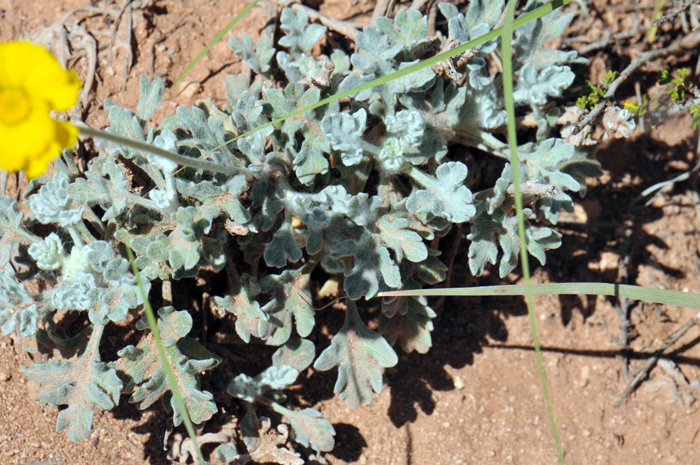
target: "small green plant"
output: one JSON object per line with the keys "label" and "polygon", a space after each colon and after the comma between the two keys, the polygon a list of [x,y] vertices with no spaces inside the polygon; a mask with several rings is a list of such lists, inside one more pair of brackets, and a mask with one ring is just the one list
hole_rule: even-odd
{"label": "small green plant", "polygon": [[576,100],[576,105],[583,110],[592,110],[606,94],[606,88],[615,80],[619,73],[613,70],[609,70],[607,74],[601,78],[602,85],[595,85],[589,80],[587,80],[582,89],[583,95]]}
{"label": "small green plant", "polygon": [[[535,114],[539,129],[532,140],[516,144],[515,159],[498,136],[507,124],[502,79],[489,77],[486,57],[496,50],[498,38],[479,45],[467,59],[429,68],[355,93],[354,88],[416,64],[427,43],[427,18],[414,10],[401,10],[393,21],[382,17],[356,37],[357,54],[334,49],[328,56],[312,57],[307,54],[325,32],[324,26],[309,24],[305,13],[284,9],[280,20],[285,33],[277,49],[269,38],[233,37],[229,47],[244,57],[258,78],[250,82],[242,75],[229,76],[225,82],[229,103],[222,108],[201,100],[194,108],[180,108],[157,125],[149,123],[164,92],[163,82],[142,79],[138,113],[105,101],[110,133],[156,146],[215,169],[187,168],[179,172],[175,163],[124,144],[102,140],[86,174],[80,173],[67,152],[52,177],[34,180],[23,196],[34,219],[25,218],[14,199],[0,196],[0,265],[8,264],[17,245],[16,272],[0,270],[0,322],[4,334],[14,334],[29,351],[49,354],[50,360],[25,369],[26,375],[43,385],[42,401],[67,406],[56,425],[76,441],[88,436],[95,408],[114,408],[123,393],[143,409],[162,399],[177,426],[184,415],[170,391],[165,368],[152,334],[121,349],[116,360],[103,362],[98,348],[106,324],[121,323],[147,303],[125,258],[125,245],[136,252],[135,264],[147,290],[162,285],[165,301],[172,282],[206,271],[227,274],[227,293],[212,297],[212,309],[246,344],[255,338],[278,349],[269,368],[255,376],[237,373],[226,391],[247,405],[241,433],[252,451],[260,441],[256,405],[265,405],[290,421],[292,440],[317,452],[332,450],[334,429],[316,409],[287,409],[284,392],[309,365],[321,371],[339,368],[334,391],[352,408],[371,401],[382,385],[381,369],[398,363],[394,346],[425,353],[430,349],[433,312],[424,298],[383,298],[377,333],[364,324],[357,304],[384,291],[421,288],[444,280],[446,267],[429,243],[459,223],[470,223],[469,268],[476,277],[495,264],[503,277],[516,268],[523,248],[544,264],[547,250],[560,246],[561,235],[540,222],[556,224],[562,210],[573,211],[572,193],[585,193],[585,178],[601,173],[592,153],[552,135],[552,124],[539,108],[560,95],[575,78],[567,64],[582,61],[577,54],[544,48],[544,41],[560,34],[575,13],[532,21],[515,31],[516,60],[508,68],[516,78],[512,99]],[[187,310],[166,305],[158,311],[158,328],[187,412],[196,424],[209,420],[217,410],[213,395],[200,387],[200,374],[213,369],[221,360],[188,335],[193,321]],[[309,338],[316,324],[310,284],[321,275],[340,281],[349,299],[343,326],[320,355]],[[464,44],[489,32],[499,20],[504,1],[474,2],[464,15],[452,4],[440,4],[452,42]],[[466,184],[468,168],[450,152],[448,143],[478,148],[503,166],[496,184],[473,191]],[[83,311],[91,326],[76,335],[66,334],[56,323],[57,311]],[[520,184],[529,197],[521,236],[511,204]],[[329,95],[350,91],[350,102],[336,101],[305,111]],[[44,290],[32,295],[22,283],[33,278],[46,283]],[[219,447],[218,455],[232,462],[238,453],[229,445]],[[287,75],[279,88],[269,85],[276,69]],[[268,123],[303,109],[277,126]],[[533,12],[539,2],[530,1],[524,10]],[[135,328],[147,331],[145,318]],[[451,63],[456,73],[442,73]]]}
{"label": "small green plant", "polygon": [[683,103],[687,91],[688,93],[689,81],[687,76],[688,68],[681,68],[676,71],[677,76],[673,76],[671,72],[667,70],[661,70],[659,77],[659,83],[663,85],[670,84],[674,85],[667,92],[671,97],[672,101],[676,103]]}
{"label": "small green plant", "polygon": [[643,101],[641,105],[635,100],[630,99],[625,101],[623,108],[629,110],[631,114],[637,117],[643,116],[647,113],[647,109],[649,101],[649,97],[645,94],[643,97]]}
{"label": "small green plant", "polygon": [[694,105],[696,106],[691,106],[689,110],[691,117],[691,127],[694,131],[695,130],[700,126],[700,105]]}

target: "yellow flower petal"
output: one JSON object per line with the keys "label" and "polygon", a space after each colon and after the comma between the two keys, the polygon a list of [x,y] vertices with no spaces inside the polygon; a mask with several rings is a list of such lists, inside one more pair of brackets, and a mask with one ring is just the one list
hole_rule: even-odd
{"label": "yellow flower petal", "polygon": [[15,88],[24,90],[27,95],[47,101],[53,110],[64,111],[72,107],[77,101],[77,94],[82,86],[76,74],[71,70],[64,70],[49,51],[42,47],[25,41],[15,41],[0,44],[0,88]]}
{"label": "yellow flower petal", "polygon": [[30,116],[21,124],[8,126],[0,122],[0,135],[2,135],[2,144],[0,144],[0,167],[8,171],[15,171],[24,170],[29,178],[34,177],[40,174],[45,170],[48,163],[59,154],[63,148],[74,146],[77,140],[78,128],[68,123],[55,121],[48,116],[47,106],[43,106],[46,112],[38,111],[33,111]]}
{"label": "yellow flower petal", "polygon": [[50,117],[50,110],[65,111],[75,104],[81,84],[73,71],[63,69],[55,58],[45,48],[26,42],[20,41],[0,44],[0,167],[8,171],[24,170],[28,177],[34,177],[44,172],[49,162],[59,154],[62,149],[74,145],[77,140],[78,129],[70,124],[56,121]]}

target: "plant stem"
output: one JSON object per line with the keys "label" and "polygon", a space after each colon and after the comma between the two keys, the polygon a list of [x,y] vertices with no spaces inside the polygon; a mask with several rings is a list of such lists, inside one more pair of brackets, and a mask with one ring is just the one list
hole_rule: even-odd
{"label": "plant stem", "polygon": [[140,150],[165,158],[180,165],[208,171],[230,175],[234,175],[238,173],[238,169],[234,167],[224,166],[210,161],[192,158],[168,151],[147,143],[130,139],[86,126],[82,124],[76,124],[82,134],[95,138],[99,138]]}

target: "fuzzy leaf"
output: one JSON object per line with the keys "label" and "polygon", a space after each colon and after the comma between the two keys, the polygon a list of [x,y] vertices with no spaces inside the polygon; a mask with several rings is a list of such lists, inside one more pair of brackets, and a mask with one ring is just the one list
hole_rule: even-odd
{"label": "fuzzy leaf", "polygon": [[526,103],[532,105],[544,105],[547,101],[547,97],[560,97],[564,89],[568,88],[574,80],[574,74],[568,67],[560,66],[550,66],[542,70],[538,74],[536,66],[532,63],[526,63],[520,71],[520,78],[518,83],[517,90],[513,93],[513,97],[516,103]]}
{"label": "fuzzy leaf", "polygon": [[10,259],[12,249],[15,244],[25,242],[34,242],[39,239],[26,231],[22,225],[23,213],[18,210],[16,201],[9,196],[3,195],[0,198],[0,266],[5,266]]}
{"label": "fuzzy leaf", "polygon": [[77,442],[87,439],[92,429],[92,423],[96,408],[110,409],[118,405],[122,383],[117,374],[115,369],[93,357],[91,352],[85,352],[74,364],[64,361],[50,360],[46,363],[36,363],[29,368],[22,369],[25,375],[35,382],[43,384],[42,391],[39,397],[44,402],[59,405],[68,405],[67,409],[61,411],[58,416],[56,430],[60,431],[68,427],[67,435],[72,441]]}
{"label": "fuzzy leaf", "polygon": [[[559,37],[576,14],[575,10],[562,14],[556,10],[543,17],[530,22],[516,29],[513,43],[514,55],[514,70],[519,70],[525,63],[530,63],[538,69],[542,69],[554,65],[562,65],[568,63],[586,63],[587,59],[580,57],[576,51],[566,52],[545,47],[543,44],[546,39]],[[531,10],[539,6],[538,2],[531,2],[526,10]]]}
{"label": "fuzzy leaf", "polygon": [[355,300],[365,295],[365,299],[370,299],[378,292],[392,288],[397,289],[401,284],[400,268],[391,257],[387,248],[380,245],[375,238],[365,234],[360,240],[346,240],[333,247],[331,257],[336,259],[344,257],[354,257],[354,267],[344,273],[345,279],[344,288],[349,298]]}
{"label": "fuzzy leaf", "polygon": [[422,15],[419,11],[413,8],[406,9],[400,9],[396,15],[393,22],[385,17],[377,17],[374,24],[389,38],[391,45],[401,44],[406,51],[410,52],[417,47],[428,42],[426,37],[428,32],[427,23],[427,16]]}
{"label": "fuzzy leaf", "polygon": [[505,4],[505,0],[472,0],[469,4],[468,10],[466,14],[466,23],[468,28],[471,29],[481,22],[485,22],[492,28],[498,21],[504,10]]}
{"label": "fuzzy leaf", "polygon": [[487,263],[496,264],[498,255],[498,247],[495,239],[506,231],[502,224],[505,217],[505,212],[499,208],[492,214],[483,214],[474,219],[471,233],[466,237],[471,241],[468,254],[470,272],[475,276],[481,276],[485,269]]}
{"label": "fuzzy leaf", "polygon": [[330,115],[326,115],[321,122],[321,127],[327,140],[330,142],[331,147],[341,153],[341,157],[345,166],[351,166],[359,164],[362,160],[363,154],[362,139],[366,126],[367,115],[365,109],[360,109],[352,115],[348,113],[337,113]]}
{"label": "fuzzy leaf", "polygon": [[[163,338],[167,358],[173,370],[188,413],[194,423],[199,424],[209,419],[217,410],[213,397],[209,392],[200,390],[199,383],[199,373],[214,368],[222,360],[213,355],[197,342],[185,336],[192,327],[192,317],[185,311],[176,311],[171,307],[164,307],[159,310],[158,328]],[[170,390],[165,373],[157,354],[157,350],[152,334],[148,334],[137,347],[130,345],[118,352],[120,359],[110,365],[117,369],[122,377],[127,381],[127,392],[133,392],[129,400],[132,403],[139,403],[139,409],[146,409]],[[171,396],[170,405],[174,412],[173,422],[177,427],[182,421],[182,415]],[[141,321],[136,328],[143,329],[147,328],[147,323]]]}
{"label": "fuzzy leaf", "polygon": [[404,254],[407,259],[413,262],[419,262],[425,260],[428,256],[428,251],[420,235],[408,228],[409,222],[406,218],[402,218],[391,215],[384,215],[377,221],[377,227],[380,231],[380,237],[383,243],[393,250],[399,263],[403,261]]}
{"label": "fuzzy leaf", "polygon": [[410,94],[400,98],[401,103],[409,109],[420,112],[422,121],[423,131],[417,155],[408,152],[404,157],[411,163],[417,165],[427,162],[431,158],[440,161],[447,153],[448,140],[454,135],[452,128],[458,125],[460,121],[460,110],[465,101],[467,93],[465,87],[457,88],[454,82],[445,83],[442,78],[438,78],[429,101],[424,98],[422,94]]}
{"label": "fuzzy leaf", "polygon": [[202,218],[211,222],[224,213],[230,219],[241,225],[246,224],[250,219],[250,214],[242,205],[239,199],[240,195],[247,189],[247,183],[244,175],[236,175],[221,185],[207,181],[192,182],[184,179],[177,178],[177,189],[181,195],[198,200],[202,203],[196,207],[197,213],[196,218]]}
{"label": "fuzzy leaf", "polygon": [[468,130],[475,127],[487,129],[498,128],[506,123],[506,114],[504,107],[503,99],[498,96],[495,84],[489,84],[479,89],[475,89],[468,93],[464,104],[461,109],[461,114],[459,127],[464,128]]}
{"label": "fuzzy leaf", "polygon": [[309,52],[312,48],[326,31],[326,27],[318,24],[312,24],[307,26],[308,22],[308,15],[304,9],[301,9],[295,14],[291,8],[284,8],[280,17],[280,28],[287,34],[278,41],[280,45],[291,49],[297,54]]}
{"label": "fuzzy leaf", "polygon": [[38,329],[38,324],[40,319],[38,311],[33,298],[22,284],[18,282],[13,274],[4,269],[0,269],[0,326],[2,330],[2,334],[6,336],[13,332],[18,328],[21,335],[28,337],[34,336]]}
{"label": "fuzzy leaf", "polygon": [[302,251],[295,239],[295,232],[291,222],[287,222],[279,229],[275,233],[271,242],[266,245],[265,252],[265,261],[268,266],[273,267],[282,267],[286,266],[287,262],[295,263],[301,259],[302,255]]}
{"label": "fuzzy leaf", "polygon": [[28,201],[30,207],[35,214],[37,219],[44,224],[57,223],[63,227],[73,225],[82,220],[82,216],[85,210],[83,207],[75,206],[68,189],[67,189],[70,182],[67,174],[60,172],[54,175],[51,180],[40,189],[39,193],[32,195]]}
{"label": "fuzzy leaf", "polygon": [[[94,241],[84,246],[74,246],[69,257],[64,260],[64,273],[59,280],[58,285],[51,293],[51,302],[56,309],[87,310],[92,324],[105,324],[109,321],[120,322],[127,316],[129,310],[137,307],[143,303],[142,296],[135,279],[131,274],[128,260],[116,257],[114,251],[106,241]],[[150,281],[143,284],[147,293],[150,289]]]}
{"label": "fuzzy leaf", "polygon": [[151,83],[149,83],[145,75],[141,75],[139,83],[140,84],[139,113],[142,124],[145,124],[151,117],[161,104],[161,100],[164,93],[164,85],[162,79],[156,79]]}
{"label": "fuzzy leaf", "polygon": [[272,406],[273,410],[285,416],[290,422],[292,428],[291,433],[292,439],[306,447],[310,447],[318,453],[322,451],[333,451],[335,430],[331,424],[327,419],[323,418],[321,413],[311,407],[300,411],[293,411],[274,403]]}
{"label": "fuzzy leaf", "polygon": [[428,249],[429,256],[423,261],[414,265],[414,269],[416,270],[417,276],[427,284],[436,284],[442,282],[446,278],[447,266],[437,257],[441,254],[439,251],[432,249]]}
{"label": "fuzzy leaf", "polygon": [[207,117],[206,113],[201,108],[194,106],[191,110],[180,106],[176,111],[178,125],[190,132],[192,138],[186,138],[180,141],[179,144],[194,147],[201,153],[210,157],[214,161],[224,164],[229,164],[233,157],[230,146],[226,144],[230,136],[225,133],[223,119],[211,116]]}
{"label": "fuzzy leaf", "polygon": [[284,389],[294,383],[299,373],[297,370],[289,366],[272,366],[253,378],[241,373],[233,380],[229,384],[226,391],[233,396],[249,403],[253,403],[259,400],[268,391],[275,391]]}
{"label": "fuzzy leaf", "polygon": [[[459,162],[448,162],[439,166],[436,171],[437,179],[432,178],[424,174],[416,179],[425,189],[415,189],[408,198],[406,205],[407,209],[414,214],[427,213],[442,217],[454,223],[460,223],[465,222],[475,215],[476,210],[472,203],[472,193],[464,184],[467,174],[467,166]],[[414,172],[419,171],[415,167]]]}
{"label": "fuzzy leaf", "polygon": [[231,291],[232,295],[224,297],[213,296],[214,305],[220,309],[235,315],[236,319],[235,325],[236,331],[243,341],[249,344],[251,335],[263,339],[267,339],[276,328],[270,319],[267,309],[276,303],[267,304],[263,309],[255,298],[261,291],[256,279],[248,274],[244,274],[241,278],[240,282],[236,281]]}
{"label": "fuzzy leaf", "polygon": [[270,337],[270,342],[276,345],[284,344],[290,338],[292,327],[292,315],[295,319],[297,330],[300,336],[305,337],[311,333],[315,323],[314,310],[309,289],[310,275],[310,269],[305,266],[297,270],[285,270],[281,275],[268,275],[260,281],[260,287],[264,293],[270,294],[275,303],[266,308],[271,323],[276,326]]}
{"label": "fuzzy leaf", "polygon": [[437,5],[442,13],[448,21],[448,32],[450,38],[457,41],[461,44],[465,43],[469,41],[469,28],[476,26],[476,24],[467,25],[467,22],[463,14],[458,12],[459,11],[455,5],[446,2],[442,2]]}
{"label": "fuzzy leaf", "polygon": [[261,36],[256,45],[254,45],[251,37],[245,32],[240,39],[233,35],[229,40],[228,44],[232,51],[237,54],[242,56],[246,61],[252,70],[259,74],[263,74],[268,72],[270,68],[270,59],[274,56],[275,50],[272,45],[271,39],[267,36]]}
{"label": "fuzzy leaf", "polygon": [[288,339],[286,343],[276,350],[272,357],[273,364],[278,367],[285,366],[290,366],[300,372],[306,369],[313,363],[315,356],[315,347],[314,343],[306,339],[298,338]]}
{"label": "fuzzy leaf", "polygon": [[361,321],[353,301],[348,301],[344,326],[333,338],[330,345],[319,357],[314,364],[314,368],[322,371],[326,371],[338,366],[338,378],[333,391],[352,409],[359,407],[362,402],[371,403],[373,392],[380,393],[382,388],[382,367],[393,367],[398,361],[398,357],[391,347],[383,337],[372,331]]}

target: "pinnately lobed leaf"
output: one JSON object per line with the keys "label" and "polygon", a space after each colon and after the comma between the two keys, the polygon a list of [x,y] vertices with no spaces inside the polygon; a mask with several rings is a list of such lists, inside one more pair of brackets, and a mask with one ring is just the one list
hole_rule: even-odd
{"label": "pinnately lobed leaf", "polygon": [[349,300],[346,314],[345,323],[338,334],[334,336],[329,347],[323,351],[314,364],[314,368],[325,371],[338,366],[338,378],[333,391],[352,409],[359,407],[363,401],[368,404],[372,401],[373,392],[380,393],[382,388],[382,376],[381,369],[395,366],[398,361],[398,356],[383,337],[369,329],[360,319],[354,302]]}

